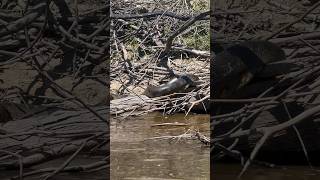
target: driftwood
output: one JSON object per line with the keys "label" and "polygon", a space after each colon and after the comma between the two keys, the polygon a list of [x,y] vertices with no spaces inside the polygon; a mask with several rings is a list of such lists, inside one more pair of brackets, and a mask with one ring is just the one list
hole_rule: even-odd
{"label": "driftwood", "polygon": [[[203,34],[209,33],[208,28],[209,10],[194,11],[191,7],[187,11],[176,5],[172,10],[172,6],[164,5],[163,8],[171,8],[170,12],[166,9],[156,10],[153,9],[153,4],[149,4],[143,1],[133,3],[124,3],[116,2],[111,6],[115,10],[111,13],[111,17],[113,24],[111,30],[112,37],[111,40],[111,54],[113,58],[110,65],[111,93],[117,99],[111,101],[111,114],[121,115],[125,116],[132,115],[137,115],[158,110],[168,113],[181,112],[187,113],[193,109],[209,109],[201,107],[203,102],[208,102],[209,94],[209,77],[210,67],[209,58],[210,56],[209,49],[198,49],[195,47],[189,47],[184,43],[185,39],[191,38],[199,32],[192,29],[192,27],[196,27],[202,30]],[[193,92],[182,94],[175,94],[146,100],[143,92],[147,88],[149,84],[156,86],[164,83],[174,77],[174,75],[181,75],[186,73],[196,75],[200,80],[200,85]],[[206,42],[200,42],[201,46],[209,45],[209,40]],[[208,4],[204,0],[198,3],[203,3]]]}
{"label": "driftwood", "polygon": [[[292,155],[291,160],[298,159],[296,155],[297,153],[305,156],[305,162],[312,165],[316,160],[310,154],[319,153],[320,147],[317,140],[319,136],[319,82],[320,68],[318,60],[319,58],[319,44],[315,43],[320,38],[319,34],[311,30],[307,31],[302,30],[301,23],[308,27],[315,22],[308,18],[314,16],[319,10],[320,3],[316,2],[311,5],[304,5],[300,4],[295,7],[292,7],[281,4],[258,1],[244,4],[240,7],[238,12],[233,11],[231,7],[236,6],[240,1],[233,1],[229,6],[231,11],[220,11],[223,3],[221,0],[213,12],[213,31],[214,42],[223,41],[224,37],[230,37],[231,41],[241,39],[267,39],[281,46],[286,53],[286,61],[295,64],[299,68],[274,77],[268,80],[261,78],[251,82],[245,87],[248,93],[243,93],[243,98],[223,99],[210,99],[213,103],[211,107],[223,105],[225,112],[224,114],[212,114],[211,120],[212,130],[211,140],[212,150],[212,156],[214,161],[227,157],[231,157],[239,161],[244,167],[238,176],[242,176],[247,170],[251,163],[262,164],[266,165],[277,160],[276,158],[281,158],[281,154]],[[283,13],[272,12],[274,19],[266,17],[266,12],[260,8],[271,7],[278,9],[289,9],[298,14],[285,14],[293,17],[290,18],[282,18]],[[223,19],[226,20],[228,29],[221,29],[220,23],[214,22],[214,20],[219,21]],[[238,19],[240,24],[231,23],[233,18]],[[266,162],[259,161],[262,156],[268,157]],[[239,25],[243,28],[237,35],[232,32],[238,32]],[[260,26],[266,22],[270,22],[269,26]],[[310,24],[304,24],[303,20]],[[277,30],[271,31],[271,27]],[[268,32],[259,34],[261,31]],[[262,18],[255,19],[258,16]]]}
{"label": "driftwood", "polygon": [[[29,167],[50,161],[50,160],[59,159],[68,155],[73,154],[67,161],[71,161],[79,155],[79,153],[101,151],[107,156],[109,151],[108,146],[109,131],[108,124],[100,120],[87,110],[83,109],[73,110],[54,109],[49,111],[43,111],[33,116],[13,121],[9,121],[1,127],[2,134],[0,136],[0,151],[2,162],[0,166],[1,169],[20,169],[21,173],[22,176],[37,175],[50,172],[55,173],[72,169],[71,167],[66,168],[67,164],[66,164],[58,169],[48,169],[45,171],[35,170],[35,172],[29,172],[25,174],[22,174],[24,172],[23,168]],[[93,108],[98,113],[102,116],[108,116],[109,111],[108,107]],[[107,164],[107,159],[104,163],[100,164],[101,168]],[[48,176],[53,176],[49,174]]]}
{"label": "driftwood", "polygon": [[[97,171],[103,169],[107,177],[109,162],[109,105],[109,100],[106,91],[109,85],[109,75],[110,20],[109,16],[110,6],[110,1],[74,1],[64,0],[54,1],[48,0],[12,1],[0,0],[0,64],[1,68],[0,77],[0,105],[10,112],[11,117],[2,113],[0,121],[0,160],[1,178],[9,178],[9,169],[18,169],[19,173],[12,179],[22,179],[26,177],[50,179],[62,172]],[[83,153],[90,157],[98,155],[102,158],[89,164],[69,166],[70,162],[81,158]],[[47,163],[52,160],[58,160],[62,162],[58,167],[53,167]],[[37,169],[41,165],[44,169]]]}
{"label": "driftwood", "polygon": [[[111,100],[110,105],[110,114],[112,115],[125,117],[130,116],[134,116],[141,115],[155,111],[163,111],[168,114],[171,114],[177,112],[185,112],[187,116],[188,112],[204,112],[209,109],[208,104],[209,106],[209,100],[208,102],[209,97],[208,95],[198,99],[194,98],[198,96],[192,92],[190,93],[175,93],[170,95],[154,98],[150,98],[144,95],[132,96],[125,97],[119,99]],[[178,95],[183,97],[174,97]]]}

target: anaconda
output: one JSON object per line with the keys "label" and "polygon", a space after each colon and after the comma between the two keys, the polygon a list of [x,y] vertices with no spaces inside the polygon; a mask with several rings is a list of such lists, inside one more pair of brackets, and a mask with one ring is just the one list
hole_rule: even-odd
{"label": "anaconda", "polygon": [[168,82],[159,86],[157,86],[149,85],[146,89],[144,93],[147,96],[152,98],[154,97],[158,97],[168,95],[175,93],[187,92],[191,88],[195,88],[197,83],[196,81],[200,80],[199,79],[197,76],[190,74],[185,74],[177,77],[175,77]]}
{"label": "anaconda", "polygon": [[280,47],[273,43],[267,41],[259,40],[253,41],[247,41],[234,45],[228,47],[222,50],[220,50],[212,60],[211,79],[212,94],[213,98],[226,98],[230,97],[240,88],[244,86],[250,82],[253,78],[256,75],[263,71],[266,65],[266,64],[278,61],[285,60],[285,53]]}

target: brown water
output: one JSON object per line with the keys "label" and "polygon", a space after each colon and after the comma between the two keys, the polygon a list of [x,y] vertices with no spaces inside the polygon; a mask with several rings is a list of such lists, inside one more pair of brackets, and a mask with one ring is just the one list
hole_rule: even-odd
{"label": "brown water", "polygon": [[[174,141],[156,139],[152,140],[149,138],[173,135],[181,135],[189,129],[198,129],[202,132],[208,135],[209,125],[209,117],[206,115],[195,115],[185,119],[183,115],[176,115],[165,118],[160,114],[154,114],[143,117],[135,118],[124,120],[120,122],[115,120],[111,124],[111,179],[146,180],[174,179],[200,180],[210,179],[209,150],[196,140],[172,140]],[[240,180],[320,180],[320,168],[317,170],[312,169],[308,166],[290,166],[274,168],[269,168],[258,166],[250,166],[248,170]],[[223,164],[219,163],[214,165],[213,180],[235,180],[240,172],[242,167],[238,164]],[[154,126],[152,125],[171,122],[176,122],[190,124],[187,126]]]}
{"label": "brown water", "polygon": [[[184,115],[178,115],[170,116],[165,118],[160,114],[156,113],[147,116],[125,120],[121,122],[114,120],[111,125],[111,179],[171,179],[197,179],[202,180],[209,179],[210,174],[209,155],[209,148],[204,146],[197,140],[191,140],[177,139],[173,140],[163,139],[149,139],[154,137],[173,136],[180,135],[188,131],[188,129],[199,130],[204,133],[209,134],[209,115],[197,115],[184,118]],[[185,126],[152,126],[156,124],[175,122],[189,124]]]}

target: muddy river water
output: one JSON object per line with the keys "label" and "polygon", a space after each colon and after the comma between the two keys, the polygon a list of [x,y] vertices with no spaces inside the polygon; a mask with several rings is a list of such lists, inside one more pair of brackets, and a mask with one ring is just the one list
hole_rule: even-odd
{"label": "muddy river water", "polygon": [[[111,129],[111,179],[146,179],[150,180],[165,179],[209,179],[210,175],[209,148],[205,146],[197,140],[175,139],[173,140],[163,139],[167,136],[175,136],[183,134],[190,129],[194,130],[198,130],[209,135],[209,115],[202,115],[190,116],[185,119],[183,114],[165,117],[157,113],[155,114],[150,114],[146,116],[137,118],[133,118],[121,121],[117,120],[112,122]],[[164,123],[181,123],[178,125],[171,125],[159,126]],[[163,137],[159,139],[153,139],[151,138]]]}
{"label": "muddy river water", "polygon": [[[183,134],[189,129],[198,130],[203,133],[209,135],[209,116],[205,115],[193,115],[187,118],[182,115],[177,115],[164,117],[160,114],[152,114],[142,117],[119,121],[119,120],[112,121],[111,130],[111,179],[146,180],[158,180],[162,179],[169,180],[183,179],[192,180],[201,180],[210,179],[210,175],[209,148],[205,147],[196,140],[172,140],[164,139],[165,136],[174,136]],[[262,167],[251,166],[247,172],[241,179],[246,180],[320,180],[320,168],[311,169],[309,166],[288,166],[274,169]],[[214,172],[212,172],[212,179],[217,180],[236,180],[238,174],[241,170],[240,164],[224,164],[220,163],[214,165]],[[181,123],[181,126],[156,126],[165,123],[174,123],[176,122]],[[163,137],[162,139],[152,139],[150,138]]]}

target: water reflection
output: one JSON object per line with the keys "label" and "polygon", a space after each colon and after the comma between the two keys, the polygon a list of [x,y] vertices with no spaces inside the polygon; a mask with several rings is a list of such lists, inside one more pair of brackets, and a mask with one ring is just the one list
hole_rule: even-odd
{"label": "water reflection", "polygon": [[[191,116],[185,119],[183,115],[178,115],[170,116],[165,118],[160,114],[156,113],[140,118],[134,118],[120,122],[114,120],[111,125],[111,179],[209,179],[209,148],[205,147],[199,142],[195,140],[172,140],[174,141],[156,139],[151,141],[149,138],[164,136],[172,136],[184,134],[188,129],[193,129],[198,130],[209,135],[209,115],[199,115]],[[159,124],[168,123],[175,123],[180,123],[176,125],[159,126]]]}

